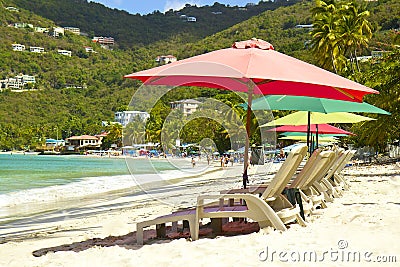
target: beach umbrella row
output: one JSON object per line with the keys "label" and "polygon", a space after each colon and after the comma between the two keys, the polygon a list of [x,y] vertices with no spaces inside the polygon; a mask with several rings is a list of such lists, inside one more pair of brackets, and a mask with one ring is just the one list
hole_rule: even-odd
{"label": "beach umbrella row", "polygon": [[127,78],[140,80],[146,85],[189,86],[198,86],[243,92],[247,92],[247,101],[248,105],[246,127],[247,132],[244,157],[244,166],[243,183],[246,188],[250,129],[250,119],[253,94],[272,95],[290,95],[307,96],[361,102],[364,95],[379,92],[370,88],[320,68],[297,59],[275,51],[271,44],[263,40],[254,39],[234,43],[231,48],[222,49],[178,61],[162,66],[133,73],[125,76]]}

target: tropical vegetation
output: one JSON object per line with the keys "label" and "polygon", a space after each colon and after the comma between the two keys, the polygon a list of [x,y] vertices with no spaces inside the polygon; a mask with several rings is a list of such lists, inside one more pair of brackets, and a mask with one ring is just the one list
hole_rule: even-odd
{"label": "tropical vegetation", "polygon": [[[0,0],[0,58],[0,80],[20,74],[34,75],[36,79],[35,90],[19,93],[3,90],[0,94],[0,149],[32,149],[42,144],[46,138],[65,138],[72,135],[95,134],[105,131],[112,133],[106,143],[130,144],[151,141],[157,143],[163,138],[168,141],[166,147],[175,145],[167,135],[176,136],[178,130],[183,142],[199,142],[205,138],[211,138],[221,151],[231,148],[230,138],[243,132],[240,125],[232,126],[237,132],[228,132],[219,121],[198,116],[188,117],[182,129],[173,124],[169,125],[165,122],[170,113],[169,102],[189,98],[214,98],[230,107],[241,121],[245,121],[245,113],[236,105],[245,101],[235,93],[205,88],[178,88],[165,93],[150,110],[150,118],[146,123],[135,121],[124,129],[102,126],[101,121],[113,121],[114,112],[127,110],[131,103],[131,98],[140,86],[139,82],[122,78],[126,74],[155,66],[155,56],[171,54],[180,59],[222,48],[228,47],[235,41],[256,37],[271,42],[276,50],[336,72],[380,91],[380,95],[366,97],[367,101],[391,112],[392,116],[378,115],[376,121],[354,126],[352,130],[358,135],[348,141],[360,145],[371,145],[383,149],[386,143],[398,139],[398,116],[399,53],[400,3],[395,0],[363,3],[355,1],[307,1],[273,6],[269,3],[261,2],[242,16],[236,16],[237,8],[217,4],[202,8],[187,6],[182,11],[156,12],[147,16],[131,15],[125,12],[106,8],[100,4],[84,1],[42,1]],[[39,27],[75,26],[92,35],[114,36],[117,43],[111,51],[91,42],[89,37],[75,35],[67,32],[59,38],[36,32],[30,28],[18,29],[7,26],[17,22],[27,22]],[[211,12],[219,10],[233,18],[224,24],[210,23],[209,27],[184,24],[167,24],[167,20],[176,20],[179,12],[205,18],[210,22],[217,16]],[[43,47],[47,53],[40,54],[12,51],[12,43]],[[385,57],[360,62],[357,56],[369,56],[373,50],[385,51]],[[148,35],[130,28],[120,21],[127,21],[136,27],[145,25],[153,31]],[[260,143],[260,132],[256,131],[258,123],[253,117],[251,143]],[[58,49],[72,50],[72,58],[57,54]],[[296,24],[314,24],[314,30],[296,28]],[[17,6],[20,12],[5,11],[6,6]],[[91,46],[97,53],[87,53],[83,46]],[[97,16],[103,19],[102,24],[93,20]],[[284,112],[276,112],[274,116],[282,116]],[[106,15],[113,19],[105,20]],[[67,12],[58,12],[64,8]],[[102,29],[105,24],[108,31]]]}

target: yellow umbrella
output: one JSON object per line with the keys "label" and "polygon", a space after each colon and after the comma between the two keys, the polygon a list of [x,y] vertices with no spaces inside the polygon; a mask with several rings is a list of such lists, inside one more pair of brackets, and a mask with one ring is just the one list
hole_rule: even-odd
{"label": "yellow umbrella", "polygon": [[283,125],[306,125],[309,123],[314,124],[337,123],[357,123],[362,121],[375,120],[375,119],[355,114],[351,113],[343,112],[338,112],[325,114],[325,113],[314,112],[310,113],[310,118],[308,118],[310,112],[304,111],[300,111],[293,113],[278,119],[265,124],[260,127]]}

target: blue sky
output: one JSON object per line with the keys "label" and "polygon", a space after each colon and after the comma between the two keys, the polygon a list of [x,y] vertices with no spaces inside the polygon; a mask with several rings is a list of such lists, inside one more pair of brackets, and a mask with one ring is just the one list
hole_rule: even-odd
{"label": "blue sky", "polygon": [[187,3],[192,4],[196,4],[197,6],[212,5],[216,2],[227,5],[236,6],[244,6],[248,3],[258,3],[259,0],[213,0],[151,0],[90,0],[88,1],[96,2],[100,3],[108,7],[113,8],[124,10],[132,14],[140,13],[141,14],[146,14],[151,13],[155,10],[160,10],[158,11],[164,12],[172,8],[172,9],[176,10],[180,9]]}

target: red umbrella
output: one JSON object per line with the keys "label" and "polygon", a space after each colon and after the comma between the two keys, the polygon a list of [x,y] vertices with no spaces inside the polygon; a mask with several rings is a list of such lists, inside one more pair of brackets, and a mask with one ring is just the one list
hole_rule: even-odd
{"label": "red umbrella", "polygon": [[248,93],[248,103],[246,128],[247,134],[244,157],[245,163],[243,170],[247,171],[250,128],[250,120],[252,97],[253,93],[268,95],[290,95],[307,96],[361,102],[364,95],[379,92],[372,89],[287,55],[277,52],[270,43],[259,39],[254,39],[235,43],[231,47],[181,60],[162,66],[134,73],[124,76],[126,78],[138,79],[148,85],[191,86],[198,86],[230,90]]}
{"label": "red umbrella", "polygon": [[215,51],[181,60],[165,65],[127,75],[125,77],[143,81],[147,85],[194,86],[199,86],[225,89],[244,92],[252,91],[251,84],[255,84],[258,90],[253,93],[268,95],[294,95],[362,102],[363,95],[378,92],[372,89],[310,64],[278,52],[274,50],[272,45],[262,40],[255,39],[241,42],[237,42],[230,48]]}
{"label": "red umbrella", "polygon": [[[311,124],[310,127],[310,132],[312,133],[325,134],[340,134],[353,135],[353,133],[346,131],[328,124]],[[278,132],[302,132],[307,133],[307,131],[308,125],[298,125],[294,126],[290,125],[286,125],[284,126],[279,127],[271,129],[267,130],[273,132],[275,131]]]}

